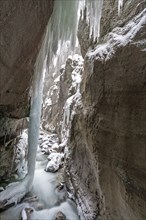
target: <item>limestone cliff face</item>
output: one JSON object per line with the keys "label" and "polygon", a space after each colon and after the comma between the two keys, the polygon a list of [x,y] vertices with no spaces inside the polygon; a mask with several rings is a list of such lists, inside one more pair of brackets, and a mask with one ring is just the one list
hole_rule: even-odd
{"label": "limestone cliff face", "polygon": [[71,128],[71,134],[69,152],[68,158],[66,162],[66,178],[68,186],[74,195],[83,219],[90,220],[104,219],[115,220],[144,220],[146,217],[146,129],[146,44],[146,10],[144,10],[144,1],[137,0],[129,1],[125,1],[119,17],[117,7],[118,2],[113,0],[108,1],[104,0],[103,4],[101,24],[101,30],[102,38],[97,46],[92,50],[89,49],[85,56],[82,86],[82,97],[83,107],[78,114],[74,117]]}
{"label": "limestone cliff face", "polygon": [[[38,52],[45,30],[47,24],[52,12],[53,6],[53,0],[46,1],[46,0],[39,1],[39,0],[18,0],[1,0],[0,3],[0,71],[0,139],[1,151],[3,151],[3,144],[12,138],[16,137],[19,133],[21,127],[23,127],[21,118],[28,117],[29,113],[30,94],[30,89],[34,70],[34,66]],[[6,168],[0,167],[1,170],[5,170],[7,174],[8,170],[9,170],[10,162]],[[5,161],[7,157],[2,157],[0,160],[0,166],[3,164],[3,158]]]}

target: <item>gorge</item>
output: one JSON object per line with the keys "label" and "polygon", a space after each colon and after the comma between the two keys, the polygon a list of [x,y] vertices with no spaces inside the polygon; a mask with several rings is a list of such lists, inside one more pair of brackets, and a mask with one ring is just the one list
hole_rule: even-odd
{"label": "gorge", "polygon": [[144,220],[146,216],[146,17],[145,0],[41,0],[0,0],[0,119],[0,220],[8,219],[71,220]]}

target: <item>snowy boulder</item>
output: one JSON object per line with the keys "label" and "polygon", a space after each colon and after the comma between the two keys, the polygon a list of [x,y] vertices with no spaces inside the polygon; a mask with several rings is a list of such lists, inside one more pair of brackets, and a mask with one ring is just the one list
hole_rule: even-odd
{"label": "snowy boulder", "polygon": [[27,170],[27,153],[28,137],[27,130],[24,130],[21,136],[20,136],[18,141],[15,147],[16,147],[14,162],[15,166],[15,170],[17,174],[19,177],[20,178],[24,178],[25,174],[26,176]]}
{"label": "snowy boulder", "polygon": [[51,147],[52,146],[52,142],[51,144],[49,140],[46,140],[44,141],[40,144],[40,148],[43,149],[45,145],[46,146]]}
{"label": "snowy boulder", "polygon": [[61,168],[63,159],[64,158],[64,154],[56,153],[51,153],[48,157],[49,162],[48,163],[45,170],[48,172],[55,172],[59,170]]}
{"label": "snowy boulder", "polygon": [[60,211],[56,214],[55,219],[56,220],[66,220],[66,217],[63,212]]}
{"label": "snowy boulder", "polygon": [[44,144],[41,151],[45,154],[49,155],[50,153],[50,151],[49,146],[45,144],[45,146]]}
{"label": "snowy boulder", "polygon": [[59,147],[58,143],[56,143],[52,145],[52,150],[57,151],[55,152],[59,152]]}

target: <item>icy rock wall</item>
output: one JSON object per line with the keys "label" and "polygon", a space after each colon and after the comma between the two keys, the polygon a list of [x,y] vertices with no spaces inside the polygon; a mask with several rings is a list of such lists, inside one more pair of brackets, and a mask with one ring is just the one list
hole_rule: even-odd
{"label": "icy rock wall", "polygon": [[[145,173],[146,167],[146,123],[145,125],[146,117],[146,80],[146,64],[145,60],[146,54],[146,13],[144,1],[136,0],[120,1],[110,0],[108,1],[104,0],[102,9],[101,20],[101,36],[98,43],[90,45],[86,40],[81,46],[81,51],[84,51],[84,68],[81,88],[82,100],[82,107],[74,117],[72,121],[69,142],[69,150],[66,162],[66,182],[68,187],[76,200],[81,219],[92,220],[102,219],[119,220],[135,220],[139,219],[142,220],[146,218],[146,197],[145,193],[146,189]],[[82,29],[82,36],[84,36],[86,29]],[[79,38],[79,43],[83,40]],[[79,22],[79,29],[81,27]],[[84,48],[85,44],[86,50]]]}
{"label": "icy rock wall", "polygon": [[59,75],[57,74],[56,78],[54,77],[55,78],[46,95],[44,95],[43,111],[42,120],[42,127],[46,130],[50,131],[57,132],[60,138],[60,142],[62,142],[64,138],[63,137],[63,129],[65,133],[66,132],[66,128],[64,128],[69,121],[70,114],[68,112],[73,99],[76,104],[75,98],[76,96],[76,98],[80,96],[80,86],[83,68],[83,59],[80,55],[74,54],[76,55],[70,56],[68,58],[65,64],[61,67]]}

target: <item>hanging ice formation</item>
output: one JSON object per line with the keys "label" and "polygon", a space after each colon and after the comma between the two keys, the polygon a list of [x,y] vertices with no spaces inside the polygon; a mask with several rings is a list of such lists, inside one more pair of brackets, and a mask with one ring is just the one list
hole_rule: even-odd
{"label": "hanging ice formation", "polygon": [[99,39],[100,35],[100,26],[101,14],[102,10],[103,0],[82,0],[84,1],[80,1],[82,13],[82,19],[83,17],[84,11],[86,7],[86,18],[88,23],[90,27],[90,37],[93,37],[94,42],[97,37],[97,41]]}
{"label": "hanging ice formation", "polygon": [[33,82],[31,98],[31,105],[29,121],[28,138],[28,171],[27,175],[23,181],[22,182],[18,182],[12,183],[7,186],[5,190],[0,193],[0,205],[1,209],[4,209],[16,203],[21,201],[21,200],[24,196],[31,188],[34,175],[35,167],[35,163],[37,147],[39,135],[40,124],[41,108],[42,100],[43,82],[44,72],[46,68],[46,57],[48,53],[48,29],[47,29],[45,37],[38,56],[37,59],[35,67]]}
{"label": "hanging ice formation", "polygon": [[[80,54],[80,50],[78,41],[77,37],[78,25],[79,19],[84,19],[83,14],[86,9],[86,21],[90,27],[90,36],[88,37],[93,37],[94,40],[99,38],[100,34],[100,24],[101,12],[103,0],[76,0],[70,1],[63,0],[59,1],[55,1],[54,10],[51,18],[49,23],[48,30],[49,33],[48,42],[49,47],[47,63],[48,61],[48,67],[47,72],[52,74],[55,80],[56,76],[54,76],[58,73],[61,67],[66,61],[70,54],[74,60],[73,55],[76,53]],[[64,107],[68,113],[68,117],[64,116],[67,120],[70,116],[70,112],[71,98],[70,96]],[[63,125],[62,128],[63,130],[67,130]]]}
{"label": "hanging ice formation", "polygon": [[118,16],[120,16],[123,5],[123,0],[118,0]]}
{"label": "hanging ice formation", "polygon": [[48,57],[48,72],[54,73],[55,72],[56,73],[61,66],[65,61],[67,59],[68,55],[72,54],[78,46],[77,34],[77,30],[79,15],[79,2],[78,0],[72,1],[60,0],[62,1],[56,1],[55,0],[53,13],[50,20],[48,30],[49,28],[49,33],[48,42],[49,46]]}
{"label": "hanging ice formation", "polygon": [[75,52],[80,53],[79,50],[80,52],[77,36],[78,23],[80,16],[82,10],[82,15],[85,8],[87,8],[87,22],[89,23],[90,27],[90,38],[92,34],[93,35],[95,40],[96,36],[98,39],[100,35],[100,23],[102,4],[103,0],[68,0],[70,1],[62,0],[60,1],[56,0],[54,6],[54,10],[50,20],[48,30],[49,34],[48,39],[49,48],[48,59],[48,72],[55,73],[60,69],[61,65],[64,64],[68,56],[77,53]]}

